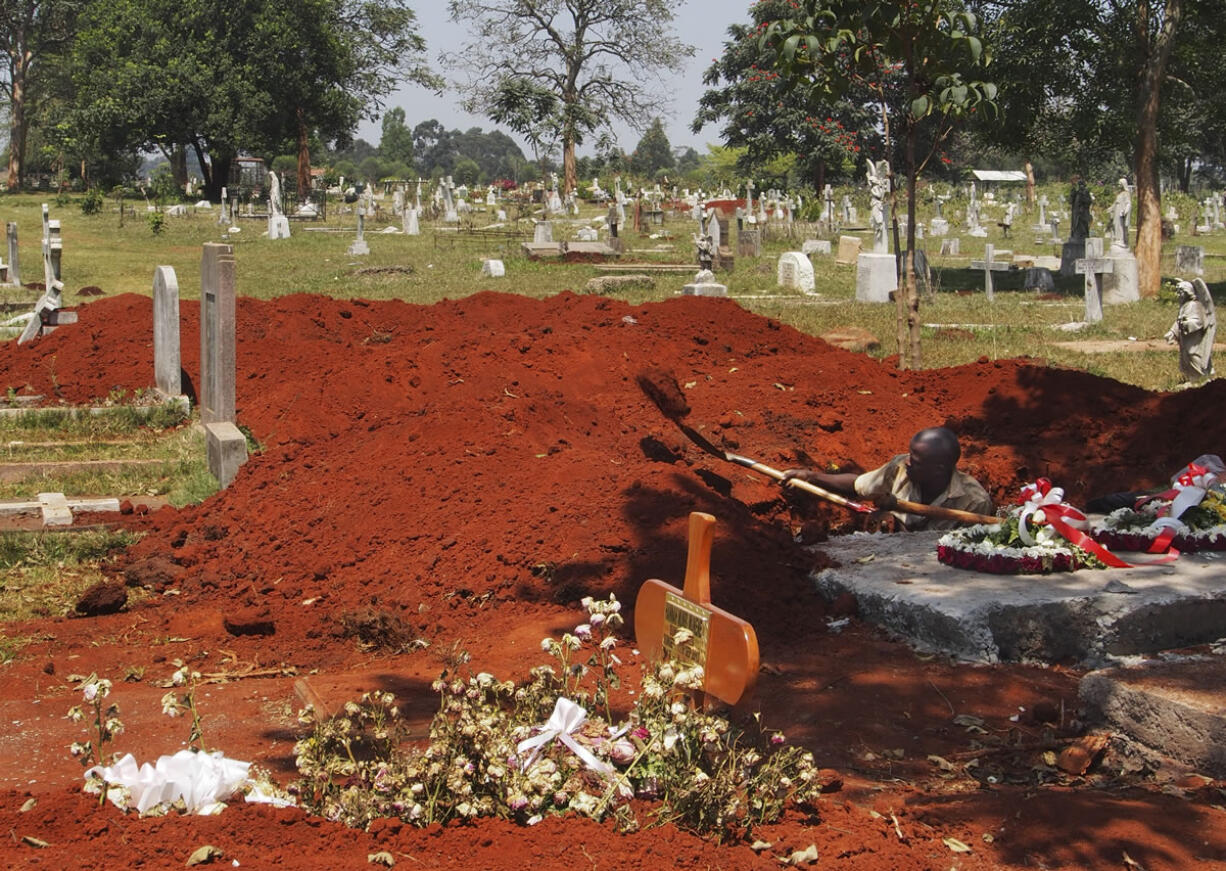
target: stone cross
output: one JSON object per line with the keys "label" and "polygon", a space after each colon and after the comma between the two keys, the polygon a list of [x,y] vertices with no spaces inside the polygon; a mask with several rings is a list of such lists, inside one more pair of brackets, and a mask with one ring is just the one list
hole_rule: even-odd
{"label": "stone cross", "polygon": [[829,183],[824,186],[824,199],[825,203],[824,220],[832,223],[835,219],[834,196],[832,187]]}
{"label": "stone cross", "polygon": [[994,245],[986,243],[984,257],[984,278],[985,296],[989,302],[994,301],[994,288],[992,274],[994,251]]}
{"label": "stone cross", "polygon": [[369,247],[364,237],[364,228],[367,206],[367,199],[364,197],[358,201],[357,208],[357,235],[355,241],[349,246],[348,253],[351,256],[362,256],[370,253]]}
{"label": "stone cross", "polygon": [[1038,203],[1040,210],[1040,214],[1038,224],[1041,226],[1046,226],[1048,222],[1046,215],[1046,210],[1049,203],[1047,196],[1044,194],[1039,198]]}
{"label": "stone cross", "polygon": [[1114,262],[1111,258],[1099,257],[1087,258],[1076,260],[1075,273],[1085,275],[1085,311],[1084,320],[1088,323],[1102,322],[1103,317],[1103,282],[1102,275],[1114,273]]}
{"label": "stone cross", "polygon": [[747,201],[746,208],[747,212],[751,217],[754,213],[754,192],[755,186],[752,179],[746,182],[746,187]]}
{"label": "stone cross", "polygon": [[75,313],[60,313],[63,285],[61,278],[62,243],[60,221],[49,219],[49,207],[45,202],[42,206],[42,219],[43,227],[42,250],[44,270],[44,292],[35,304],[32,316],[18,339],[18,344],[23,344],[60,324],[73,323],[77,320]]}

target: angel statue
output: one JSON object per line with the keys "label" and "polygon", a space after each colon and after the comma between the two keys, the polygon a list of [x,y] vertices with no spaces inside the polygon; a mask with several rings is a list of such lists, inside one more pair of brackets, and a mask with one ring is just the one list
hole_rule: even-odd
{"label": "angel statue", "polygon": [[886,160],[875,162],[869,161],[867,167],[867,176],[870,192],[871,203],[870,210],[870,224],[874,234],[874,242],[873,251],[878,252],[888,252],[887,222],[885,200],[889,187],[889,166]]}
{"label": "angel statue", "polygon": [[1197,381],[1213,376],[1211,357],[1216,328],[1216,318],[1213,300],[1203,279],[1195,278],[1192,282],[1180,280],[1177,289],[1180,306],[1176,320],[1165,335],[1167,342],[1179,344],[1179,364],[1181,372],[1188,381]]}

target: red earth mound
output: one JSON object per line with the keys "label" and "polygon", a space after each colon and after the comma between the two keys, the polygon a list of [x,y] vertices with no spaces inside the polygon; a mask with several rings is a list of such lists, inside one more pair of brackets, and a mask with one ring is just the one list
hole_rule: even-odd
{"label": "red earth mound", "polygon": [[[330,700],[389,687],[426,718],[433,704],[426,687],[448,651],[467,650],[475,667],[515,678],[540,661],[539,638],[575,623],[581,596],[614,593],[628,604],[645,577],[681,581],[687,514],[701,509],[717,516],[712,586],[715,603],[754,622],[765,662],[760,698],[763,715],[849,774],[848,789],[823,809],[821,826],[794,817],[773,836],[795,850],[817,842],[824,866],[867,868],[1119,867],[1122,849],[1153,870],[1226,855],[1221,816],[1199,792],[1191,805],[1147,789],[1094,793],[1076,785],[1032,791],[1010,773],[992,790],[933,781],[926,755],[965,751],[966,735],[949,724],[952,709],[975,711],[1010,734],[1009,714],[1039,698],[1075,706],[1075,675],[1061,670],[959,668],[920,659],[862,627],[831,636],[807,574],[823,559],[798,545],[795,533],[851,528],[841,508],[790,504],[772,483],[696,450],[641,390],[637,376],[652,367],[675,375],[691,409],[685,421],[713,442],[780,468],[803,464],[872,467],[900,451],[917,428],[946,423],[963,437],[963,465],[1003,501],[1036,476],[1050,476],[1077,503],[1096,493],[1157,484],[1189,459],[1223,447],[1222,384],[1164,396],[1082,373],[1009,360],[913,374],[840,350],[724,300],[689,298],[641,306],[568,293],[544,300],[486,293],[432,306],[295,296],[238,303],[238,419],[261,445],[229,489],[197,507],[122,518],[148,533],[114,568],[149,584],[155,594],[125,613],[86,620],[50,619],[8,629],[33,640],[0,674],[0,713],[20,727],[0,743],[1,823],[54,846],[0,845],[8,867],[171,867],[201,842],[215,843],[247,867],[366,867],[366,853],[390,848],[432,867],[569,868],[587,852],[594,867],[775,867],[743,847],[717,847],[666,827],[628,838],[580,820],[552,821],[529,831],[498,824],[424,832],[393,826],[356,834],[293,812],[232,808],[215,820],[136,820],[78,799],[79,769],[61,751],[76,735],[58,717],[72,702],[69,672],[161,675],[176,656],[236,679],[213,690],[215,746],[291,777],[290,673],[306,674]],[[83,307],[79,324],[0,354],[0,386],[77,404],[152,383],[151,302],[127,294]],[[121,684],[132,747],[150,757],[178,746],[156,708],[157,687]],[[198,305],[183,303],[183,366],[190,379],[199,373]],[[975,844],[972,854],[950,854],[945,836]],[[429,642],[429,653],[397,653],[408,638]],[[17,812],[29,793],[39,804],[25,816]]]}

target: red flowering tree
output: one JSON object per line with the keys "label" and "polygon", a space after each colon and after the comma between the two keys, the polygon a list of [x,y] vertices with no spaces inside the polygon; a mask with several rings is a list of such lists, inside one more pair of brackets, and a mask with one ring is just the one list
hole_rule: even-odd
{"label": "red flowering tree", "polygon": [[[960,117],[994,103],[996,86],[979,78],[989,59],[979,35],[979,20],[958,0],[789,0],[790,16],[772,21],[759,38],[763,50],[773,52],[775,69],[784,76],[803,81],[814,90],[837,98],[859,87],[877,94],[889,154],[892,134],[902,142],[907,186],[907,230],[898,303],[898,343],[900,368],[915,368],[921,365],[919,299],[914,270],[916,179]],[[918,152],[921,126],[936,125],[923,155]],[[892,99],[889,90],[896,81],[901,99]],[[891,174],[891,197],[896,187]]]}
{"label": "red flowering tree", "polygon": [[835,99],[813,89],[808,82],[783,76],[775,68],[774,50],[763,50],[759,39],[771,22],[785,18],[794,10],[789,0],[761,0],[749,8],[750,21],[729,26],[723,52],[704,73],[703,80],[708,89],[702,96],[691,128],[696,134],[707,123],[722,123],[720,134],[725,144],[746,149],[738,161],[737,170],[749,176],[777,157],[794,155],[803,176],[820,192],[830,175],[850,178],[862,169],[869,150],[880,150],[881,138],[872,94],[861,88]]}

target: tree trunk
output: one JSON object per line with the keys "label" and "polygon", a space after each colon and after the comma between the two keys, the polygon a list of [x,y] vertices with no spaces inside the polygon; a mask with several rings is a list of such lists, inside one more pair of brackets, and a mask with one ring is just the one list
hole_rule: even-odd
{"label": "tree trunk", "polygon": [[903,287],[907,305],[906,317],[908,338],[909,368],[918,369],[922,366],[919,308],[920,302],[915,270],[916,182],[917,172],[915,156],[916,124],[910,121],[906,126],[907,202],[907,228],[903,276],[904,282]]}
{"label": "tree trunk", "polygon": [[[1138,133],[1134,163],[1137,191],[1137,225],[1136,246],[1139,292],[1142,297],[1156,298],[1161,284],[1161,204],[1157,160],[1157,124],[1160,106],[1160,92],[1182,9],[1182,0],[1139,0],[1137,12],[1138,42],[1144,53],[1138,92]],[[1164,14],[1157,33],[1151,34],[1149,28],[1152,5],[1159,2],[1164,2]]]}
{"label": "tree trunk", "polygon": [[[10,142],[7,185],[10,191],[20,190],[24,168],[24,154],[26,142],[27,124],[25,113],[26,89],[26,80],[31,53],[20,48],[15,48],[10,54]],[[20,46],[21,41],[14,34],[14,38]]]}
{"label": "tree trunk", "polygon": [[210,169],[206,173],[205,183],[206,195],[210,201],[220,202],[222,188],[228,185],[230,170],[233,160],[233,154],[219,154],[215,152],[210,152]]}
{"label": "tree trunk", "polygon": [[310,171],[311,171],[309,131],[306,125],[304,112],[302,108],[297,109],[298,132],[297,191],[299,202],[304,203],[309,199],[311,184]]}
{"label": "tree trunk", "polygon": [[564,141],[563,148],[563,195],[577,189],[577,169],[575,149],[575,142],[573,136],[567,136]]}

